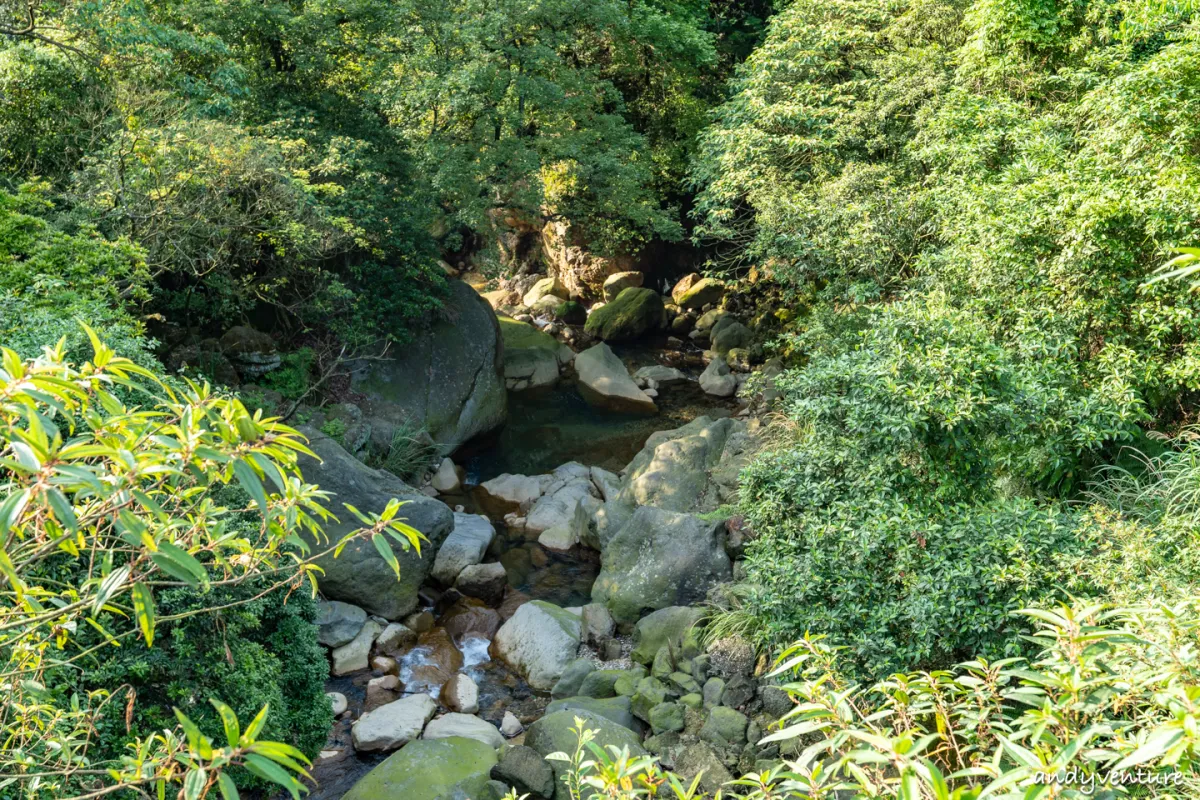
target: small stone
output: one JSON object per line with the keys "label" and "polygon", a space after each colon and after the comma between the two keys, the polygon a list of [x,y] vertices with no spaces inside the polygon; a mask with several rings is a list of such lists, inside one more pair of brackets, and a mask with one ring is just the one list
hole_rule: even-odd
{"label": "small stone", "polygon": [[442,687],[440,695],[442,702],[452,711],[467,714],[476,714],[479,710],[477,685],[471,677],[462,673],[455,673]]}
{"label": "small stone", "polygon": [[411,615],[404,620],[405,626],[418,634],[424,633],[432,629],[435,620],[432,614],[427,611],[421,611]]}
{"label": "small stone", "polygon": [[461,484],[456,467],[451,459],[443,458],[431,480],[431,485],[442,494],[457,492],[461,488]]}
{"label": "small stone", "polygon": [[560,678],[551,691],[551,697],[557,699],[571,697],[578,695],[583,682],[588,674],[596,670],[595,666],[590,660],[580,658],[570,663],[565,669]]}
{"label": "small stone", "polygon": [[683,708],[679,703],[665,702],[651,708],[649,714],[649,722],[654,735],[672,731],[676,732],[684,730]]}
{"label": "small stone", "polygon": [[477,598],[490,605],[497,605],[502,601],[508,585],[508,577],[505,567],[498,562],[466,566],[459,574],[453,587],[464,595]]}
{"label": "small stone", "polygon": [[352,641],[332,651],[331,655],[332,663],[331,671],[333,675],[338,676],[361,670],[367,669],[369,664],[368,659],[372,644],[382,628],[372,620],[367,620],[359,632]]}
{"label": "small stone", "polygon": [[363,711],[369,712],[399,699],[402,686],[396,675],[385,675],[370,680],[367,685]]}
{"label": "small stone", "polygon": [[417,633],[408,627],[400,623],[389,623],[375,641],[376,650],[383,655],[394,657],[398,656],[417,643]]}
{"label": "small stone", "polygon": [[613,638],[604,643],[603,652],[603,656],[606,661],[614,661],[620,659],[622,655],[621,643]]}
{"label": "small stone", "polygon": [[398,674],[398,664],[395,659],[387,656],[376,656],[370,660],[370,666],[372,670],[386,674]]}
{"label": "small stone", "polygon": [[710,709],[720,705],[725,686],[725,682],[720,678],[712,677],[704,684],[702,692],[704,707]]}
{"label": "small stone", "polygon": [[582,636],[585,643],[595,646],[610,639],[615,631],[615,622],[606,606],[598,603],[592,603],[583,607],[582,618],[583,623]]}
{"label": "small stone", "polygon": [[664,644],[660,647],[655,656],[651,670],[651,674],[655,677],[660,678],[664,678],[672,674],[675,670],[670,648],[669,645]]}
{"label": "small stone", "polygon": [[701,739],[716,746],[735,745],[739,746],[745,743],[748,719],[745,715],[731,708],[721,706],[713,708],[700,733]]}
{"label": "small stone", "polygon": [[331,648],[336,648],[347,644],[355,638],[367,620],[367,612],[355,605],[338,601],[326,602],[320,600],[315,621],[318,627],[318,640],[321,644]]}
{"label": "small stone", "polygon": [[517,736],[525,729],[516,716],[511,711],[505,711],[500,728],[501,733],[507,737],[511,738]]}
{"label": "small stone", "polygon": [[333,714],[336,718],[347,711],[348,707],[348,701],[344,694],[337,692],[327,692],[326,695],[330,700]]}
{"label": "small stone", "polygon": [[703,706],[703,699],[701,694],[691,693],[681,697],[679,702],[688,707],[693,709],[698,710]]}

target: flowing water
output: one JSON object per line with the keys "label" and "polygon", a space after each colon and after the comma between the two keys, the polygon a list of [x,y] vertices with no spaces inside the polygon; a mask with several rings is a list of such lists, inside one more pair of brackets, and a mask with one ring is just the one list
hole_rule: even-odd
{"label": "flowing water", "polygon": [[[549,392],[510,394],[507,425],[496,436],[459,451],[454,458],[468,470],[466,493],[443,499],[452,506],[462,504],[468,512],[476,511],[470,499],[470,487],[503,473],[544,474],[571,460],[617,472],[632,459],[652,432],[678,427],[702,415],[715,417],[731,415],[735,404],[705,395],[694,380],[661,388],[656,400],[661,412],[654,416],[634,416],[598,410],[586,403],[573,382],[566,379]],[[549,700],[489,653],[490,640],[500,622],[500,613],[452,594],[440,599],[437,590],[424,592],[433,601],[424,609],[435,615],[435,627],[400,659],[400,679],[407,693],[427,692],[436,698],[446,676],[456,670],[469,674],[479,687],[479,716],[498,725],[507,709],[522,718],[538,717]],[[511,589],[504,606],[538,598],[562,607],[579,607],[590,602],[591,587],[599,571],[599,554],[579,546],[568,553],[551,552],[526,535],[497,524],[497,534],[485,560],[502,562],[507,571]],[[388,754],[356,754],[351,745],[349,720],[360,716],[371,672],[330,679],[326,688],[347,696],[352,713],[336,723],[327,747],[339,753],[322,759],[313,769],[319,783],[309,800],[337,800]],[[656,363],[679,368],[694,379],[704,367],[699,354],[643,347],[614,349],[632,371]]]}

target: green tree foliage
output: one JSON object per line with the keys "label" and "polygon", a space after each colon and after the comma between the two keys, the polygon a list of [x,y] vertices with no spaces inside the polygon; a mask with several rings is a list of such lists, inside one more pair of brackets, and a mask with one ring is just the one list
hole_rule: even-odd
{"label": "green tree foliage", "polygon": [[[1016,605],[1045,602],[1058,590],[1108,594],[1115,586],[1103,577],[1130,522],[1105,510],[1071,506],[1102,466],[1125,458],[1125,446],[1147,447],[1145,429],[1186,423],[1196,387],[1200,300],[1166,283],[1144,283],[1172,248],[1192,241],[1199,211],[1194,154],[1199,43],[1190,4],[925,0],[801,2],[783,9],[734,81],[734,93],[705,132],[694,167],[699,235],[716,246],[716,266],[736,272],[752,264],[810,310],[781,341],[797,366],[779,380],[792,433],[746,473],[742,500],[760,539],[750,548],[751,609],[775,643],[816,630],[851,648],[849,662],[869,676],[915,667],[942,668],[972,654],[996,658],[1022,648],[1005,616]],[[1166,527],[1138,525],[1168,554]],[[1138,563],[1153,576],[1167,572],[1151,560]]]}
{"label": "green tree foliage", "polygon": [[[280,591],[315,591],[314,556],[300,533],[315,537],[324,552],[339,551],[353,536],[369,536],[399,571],[384,536],[413,547],[421,535],[396,517],[401,503],[394,500],[380,517],[353,512],[365,526],[336,543],[324,541],[320,523],[329,517],[325,493],[301,480],[295,455],[308,452],[299,433],[196,384],[175,389],[103,344],[89,328],[93,357],[77,367],[68,362],[64,341],[27,361],[6,347],[0,354],[0,676],[5,703],[0,710],[0,791],[23,798],[96,796],[125,785],[164,795],[167,785],[182,783],[181,797],[233,796],[237,771],[299,791],[296,775],[318,747],[329,712],[318,705],[323,658],[313,639],[310,603],[285,607]],[[280,701],[275,729],[285,742],[261,740],[272,700]],[[156,729],[125,729],[125,719],[169,723],[168,707],[179,723]],[[224,737],[207,738],[196,720],[213,732],[219,719]],[[226,691],[236,711],[214,694]]]}

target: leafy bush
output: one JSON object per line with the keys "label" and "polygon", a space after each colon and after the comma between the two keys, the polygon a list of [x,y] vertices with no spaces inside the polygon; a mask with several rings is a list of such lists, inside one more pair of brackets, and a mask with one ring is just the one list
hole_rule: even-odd
{"label": "leafy bush", "polygon": [[[94,356],[77,367],[69,363],[63,342],[26,362],[10,349],[0,351],[0,568],[7,589],[0,593],[0,690],[7,700],[0,721],[0,770],[6,789],[27,800],[106,795],[125,787],[165,795],[168,785],[183,784],[182,796],[196,799],[218,786],[224,796],[236,796],[227,768],[244,768],[254,776],[296,790],[308,756],[289,743],[259,740],[270,711],[265,704],[248,723],[224,703],[198,693],[221,687],[242,710],[273,696],[281,701],[284,718],[276,729],[308,749],[316,746],[327,713],[318,703],[320,657],[312,640],[311,605],[280,605],[278,592],[316,586],[309,551],[298,531],[324,542],[320,521],[329,516],[321,491],[301,481],[295,453],[308,452],[296,431],[247,411],[239,401],[193,385],[174,390],[150,371],[113,352],[88,329]],[[393,501],[381,516],[358,515],[366,527],[348,535],[370,537],[385,552],[384,535],[412,545],[421,534],[395,519],[400,504]],[[149,731],[115,728],[113,703],[158,725],[172,703],[178,724]],[[202,705],[211,700],[224,729],[224,745],[205,736],[188,713],[213,719]],[[132,684],[146,681],[147,704],[105,679],[123,675]],[[88,680],[88,666],[97,668],[103,684],[86,692],[66,690]],[[166,661],[149,650],[169,637]],[[136,397],[137,406],[124,404],[115,387]]]}
{"label": "leafy bush", "polygon": [[278,391],[286,400],[297,400],[307,392],[312,383],[315,354],[311,348],[305,347],[283,355],[278,368],[262,376],[261,382],[265,387]]}

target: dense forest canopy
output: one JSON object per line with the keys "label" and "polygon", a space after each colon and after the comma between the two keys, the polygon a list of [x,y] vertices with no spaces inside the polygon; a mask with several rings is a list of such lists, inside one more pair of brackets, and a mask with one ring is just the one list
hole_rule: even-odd
{"label": "dense forest canopy", "polygon": [[[940,800],[1009,796],[1038,769],[1122,764],[1188,776],[1177,798],[1197,789],[1200,476],[1195,407],[1200,393],[1200,296],[1186,281],[1149,279],[1180,248],[1200,244],[1200,6],[1188,0],[170,0],[0,0],[0,645],[9,710],[0,713],[0,798],[98,797],[104,780],[190,799],[286,785],[319,750],[330,724],[325,653],[313,636],[316,553],[361,537],[401,575],[388,541],[418,543],[391,502],[341,541],[322,541],[321,493],[299,474],[304,438],[271,415],[338,406],[349,396],[336,354],[377,352],[462,323],[453,294],[463,273],[480,276],[534,319],[542,285],[555,331],[618,316],[619,299],[640,291],[648,329],[691,312],[687,328],[738,314],[758,345],[702,353],[707,362],[745,352],[744,411],[763,423],[732,503],[713,512],[745,538],[729,590],[706,597],[707,638],[746,641],[759,677],[784,683],[790,706],[778,737],[789,766],[750,776],[735,791],[752,798],[856,796]],[[615,798],[664,797],[674,777],[603,754],[570,763]],[[367,461],[407,480],[444,454],[428,432],[399,428]],[[248,334],[266,339],[278,369],[238,396],[227,354]],[[650,283],[696,271],[726,293],[693,309]],[[353,426],[375,447],[359,417],[330,414],[320,432],[347,444]],[[579,264],[608,269],[589,294],[559,281]],[[141,700],[109,704],[119,685]],[[612,291],[605,278],[643,273]],[[522,346],[559,349],[524,332]]]}

